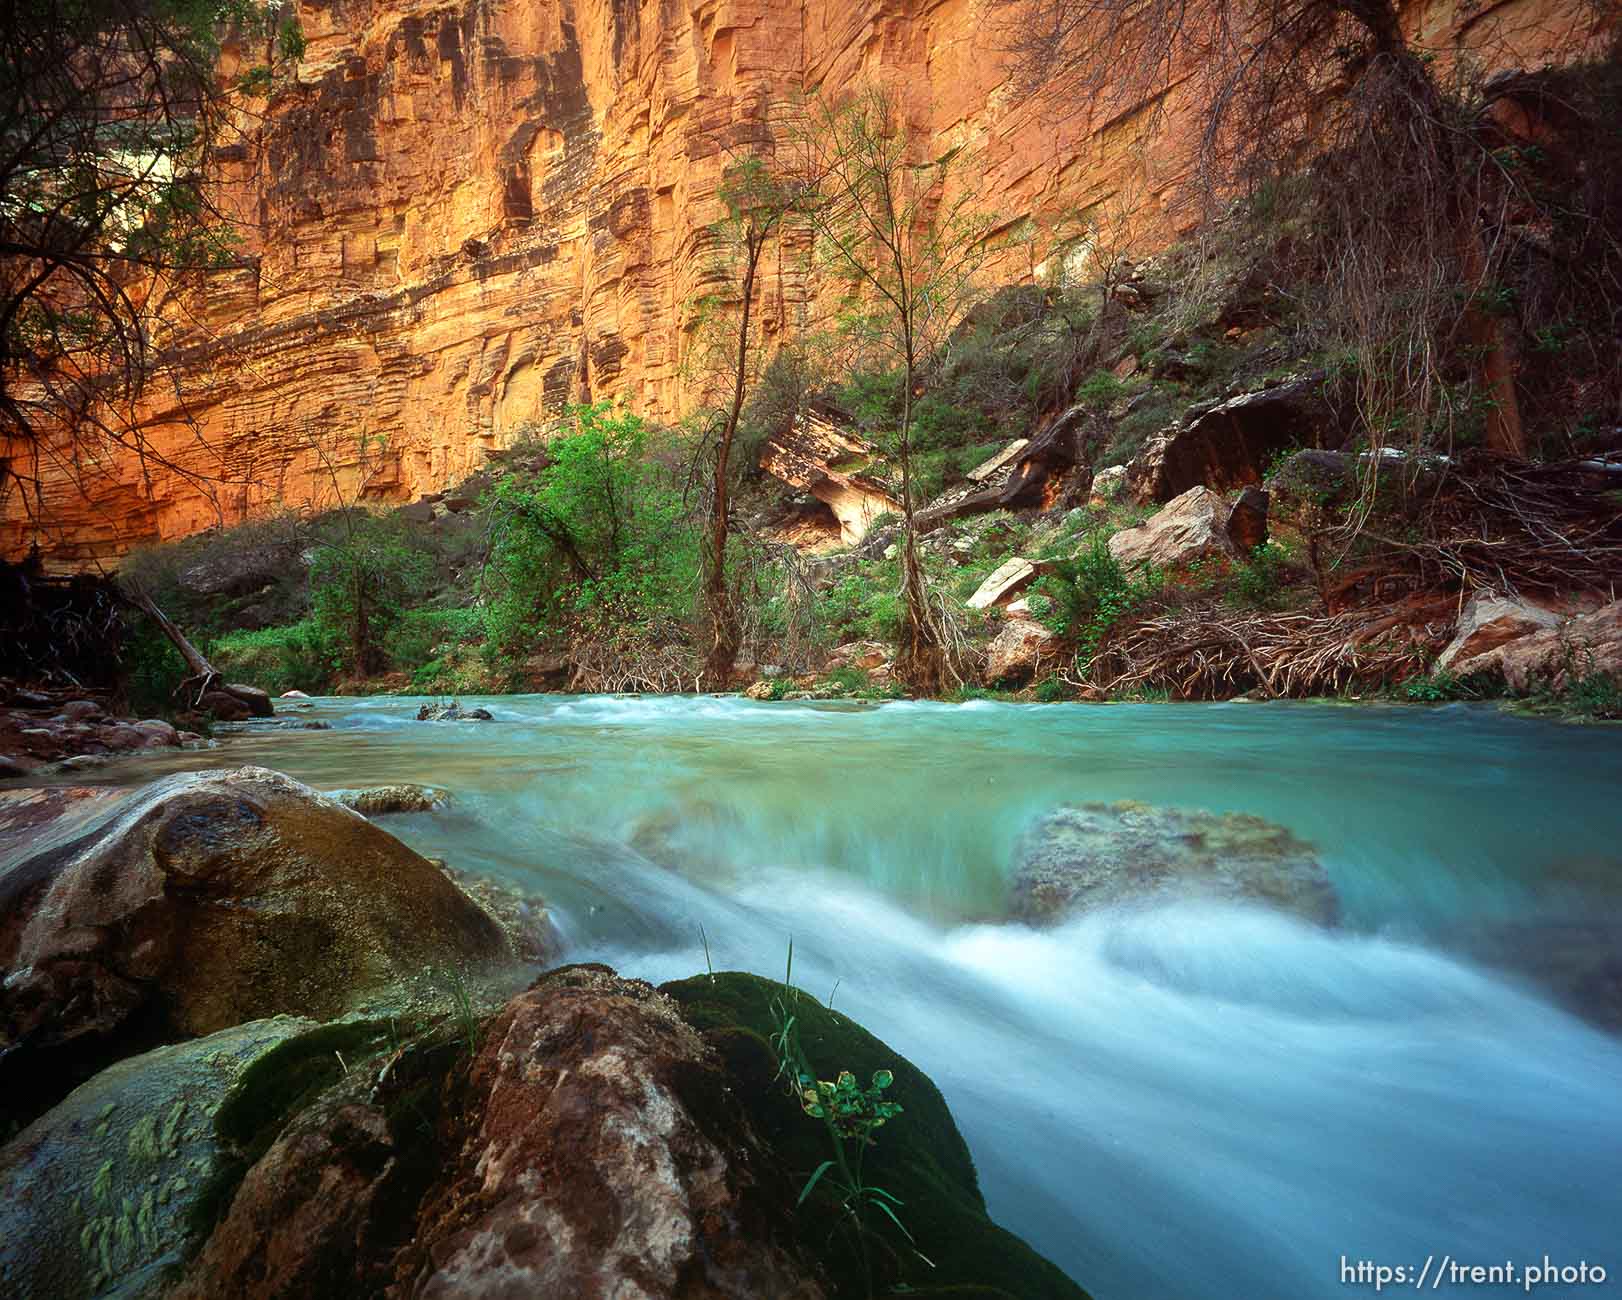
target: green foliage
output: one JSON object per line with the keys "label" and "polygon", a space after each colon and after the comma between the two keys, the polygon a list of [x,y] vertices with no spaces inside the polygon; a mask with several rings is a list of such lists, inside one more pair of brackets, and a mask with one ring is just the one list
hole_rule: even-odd
{"label": "green foliage", "polygon": [[1115,623],[1160,592],[1164,585],[1163,574],[1151,568],[1129,579],[1109,550],[1107,535],[1100,530],[1071,558],[1054,562],[1053,571],[1036,582],[1035,588],[1053,602],[1045,620],[1052,630],[1077,643],[1079,658],[1089,662]]}
{"label": "green foliage", "polygon": [[1575,720],[1585,721],[1622,720],[1622,680],[1613,674],[1590,672],[1572,681],[1553,699],[1563,713]]}
{"label": "green foliage", "polygon": [[124,642],[122,654],[123,687],[129,710],[139,718],[168,717],[178,707],[175,692],[189,673],[184,662],[167,637],[146,618],[137,621]]}
{"label": "green foliage", "polygon": [[1033,689],[1034,698],[1041,703],[1052,703],[1065,701],[1071,697],[1071,688],[1058,676],[1050,676],[1036,683]]}
{"label": "green foliage", "polygon": [[479,610],[470,608],[438,609],[419,608],[403,610],[385,637],[385,648],[389,665],[396,670],[414,672],[458,647],[481,641],[483,632],[483,617]]}
{"label": "green foliage", "polygon": [[900,633],[902,607],[897,569],[894,561],[879,561],[860,564],[841,576],[831,588],[817,597],[816,620],[836,641],[866,639],[893,642]]}
{"label": "green foliage", "polygon": [[486,574],[497,593],[486,614],[487,631],[500,649],[516,649],[563,629],[578,617],[608,613],[623,628],[651,627],[691,612],[699,574],[699,539],[685,510],[679,488],[679,448],[637,416],[600,404],[570,411],[573,429],[548,443],[546,464],[536,473],[507,475],[492,490],[492,507],[500,523]]}
{"label": "green foliage", "polygon": [[311,614],[325,642],[338,648],[343,668],[366,676],[380,670],[386,661],[384,651],[386,640],[411,598],[420,594],[427,580],[430,563],[397,518],[350,511],[342,536],[316,550],[310,570]]}
{"label": "green foliage", "polygon": [[803,1113],[798,1092],[790,1094],[770,1041],[780,1030],[773,1003],[786,1007],[803,1057],[830,1066],[830,1071],[805,1070],[815,1079],[845,1070],[857,1081],[872,1081],[876,1072],[889,1071],[892,1081],[878,1092],[903,1104],[905,1113],[879,1130],[877,1141],[863,1146],[862,1184],[880,1187],[905,1204],[894,1211],[916,1239],[916,1249],[889,1218],[869,1205],[862,1206],[866,1262],[852,1222],[826,1172],[811,1190],[794,1221],[795,1237],[825,1267],[832,1296],[854,1298],[876,1293],[1019,1297],[1023,1300],[1080,1300],[1084,1293],[1054,1267],[987,1217],[972,1159],[936,1086],[900,1053],[807,994],[784,991],[782,983],[736,972],[717,972],[663,987],[721,1056],[736,1097],[770,1152],[762,1176],[778,1178],[790,1203],[835,1149],[826,1124]]}
{"label": "green foliage", "polygon": [[1232,577],[1233,592],[1238,603],[1257,609],[1272,609],[1278,606],[1289,571],[1289,552],[1282,544],[1271,540],[1254,547],[1249,559],[1235,567]]}
{"label": "green foliage", "polygon": [[251,683],[275,695],[296,688],[316,695],[330,688],[336,671],[344,661],[343,649],[333,638],[332,630],[314,618],[289,625],[228,633],[214,640],[208,651],[211,662],[227,679]]}
{"label": "green foliage", "polygon": [[1109,371],[1100,369],[1095,371],[1077,387],[1075,397],[1076,403],[1098,410],[1103,410],[1110,406],[1128,391],[1127,385]]}

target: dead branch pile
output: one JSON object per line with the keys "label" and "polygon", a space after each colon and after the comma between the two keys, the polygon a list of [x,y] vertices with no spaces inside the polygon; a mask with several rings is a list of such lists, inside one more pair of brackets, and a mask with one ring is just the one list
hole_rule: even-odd
{"label": "dead branch pile", "polygon": [[108,578],[86,574],[64,577],[45,576],[31,563],[16,564],[0,563],[0,673],[30,683],[60,682],[80,688],[114,685],[117,677],[120,655],[126,632],[118,590]]}
{"label": "dead branch pile", "polygon": [[1361,608],[1326,617],[1306,612],[1237,614],[1212,605],[1179,608],[1138,622],[1112,637],[1084,674],[1070,684],[1108,696],[1162,690],[1175,699],[1215,699],[1249,691],[1271,698],[1295,698],[1381,688],[1422,673],[1450,633],[1456,608],[1454,597],[1407,601],[1395,608]]}
{"label": "dead branch pile", "polygon": [[1424,586],[1453,585],[1504,592],[1609,588],[1622,579],[1622,460],[1590,460],[1537,464],[1483,458],[1465,462],[1447,476],[1417,542],[1381,536],[1376,525],[1368,531],[1372,537],[1406,555]]}
{"label": "dead branch pile", "polygon": [[577,629],[571,638],[569,655],[573,670],[566,690],[575,693],[674,693],[698,690],[700,672],[689,637],[679,627],[652,628],[629,621],[616,627],[610,620],[594,621]]}

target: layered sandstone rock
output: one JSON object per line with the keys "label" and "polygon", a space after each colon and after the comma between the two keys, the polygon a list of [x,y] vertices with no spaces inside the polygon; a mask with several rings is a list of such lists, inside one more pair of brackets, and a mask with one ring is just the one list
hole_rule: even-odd
{"label": "layered sandstone rock", "polygon": [[[716,290],[718,184],[727,161],[780,137],[795,97],[809,90],[835,96],[864,78],[893,85],[931,155],[969,145],[981,205],[1040,237],[997,271],[1004,278],[1085,272],[1086,244],[1041,235],[1060,213],[1088,212],[1131,227],[1149,247],[1188,221],[1177,199],[1194,131],[1191,80],[1143,104],[1046,102],[1015,93],[998,24],[1018,24],[1018,12],[979,0],[547,0],[300,0],[295,9],[309,46],[295,73],[243,119],[245,135],[221,160],[247,260],[174,315],[182,383],[153,387],[144,416],[145,458],[125,448],[88,449],[72,473],[46,459],[43,500],[0,502],[0,554],[22,553],[36,540],[58,567],[117,557],[139,542],[178,537],[276,506],[325,508],[345,499],[402,504],[468,476],[527,423],[546,420],[567,400],[616,396],[649,416],[675,416],[693,401],[681,369],[697,299]],[[1464,31],[1476,46],[1489,29],[1548,45],[1587,20],[1574,0],[1507,0],[1468,8],[1441,1],[1415,7],[1411,23],[1441,49]],[[845,286],[822,288],[804,237],[791,232],[768,250],[758,322],[767,342],[787,337],[832,312]],[[250,55],[228,50],[227,75]]]}

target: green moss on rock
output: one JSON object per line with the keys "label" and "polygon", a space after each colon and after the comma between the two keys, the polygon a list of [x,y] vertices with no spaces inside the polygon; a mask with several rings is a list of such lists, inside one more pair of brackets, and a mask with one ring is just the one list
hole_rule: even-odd
{"label": "green moss on rock", "polygon": [[[989,1300],[1086,1300],[1086,1293],[1051,1263],[989,1218],[970,1153],[939,1090],[922,1071],[853,1021],[798,992],[793,1009],[803,1050],[821,1078],[833,1079],[842,1069],[865,1081],[881,1068],[894,1074],[885,1096],[903,1105],[903,1113],[878,1131],[865,1159],[864,1180],[903,1201],[897,1212],[917,1243],[916,1253],[896,1227],[869,1211],[868,1252],[872,1261],[873,1293]],[[789,1184],[790,1201],[832,1150],[823,1124],[805,1114],[779,1078],[769,1038],[775,1030],[771,1002],[783,993],[783,985],[744,973],[723,973],[671,983],[662,988],[720,1053],[754,1127],[773,1154],[779,1176]],[[856,1241],[842,1225],[833,1196],[820,1185],[796,1214],[795,1230],[803,1249],[822,1263],[837,1296],[864,1297],[869,1291]]]}

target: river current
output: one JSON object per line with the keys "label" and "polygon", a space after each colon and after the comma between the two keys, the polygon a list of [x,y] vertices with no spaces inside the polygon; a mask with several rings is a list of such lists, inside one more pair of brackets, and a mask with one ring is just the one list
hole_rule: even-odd
{"label": "river current", "polygon": [[[857,1019],[931,1074],[946,1095],[976,1158],[991,1211],[1103,1300],[1222,1300],[1372,1295],[1372,1267],[1566,1265],[1606,1270],[1604,1283],[1537,1283],[1534,1295],[1622,1296],[1622,1041],[1558,1006],[1544,987],[1475,960],[1469,937],[1489,933],[1535,957],[1581,922],[1615,936],[1622,932],[1622,729],[1560,727],[1460,705],[1433,710],[1302,705],[757,704],[731,698],[493,697],[494,723],[416,723],[411,699],[321,700],[307,713],[332,729],[232,737],[215,750],[129,759],[96,775],[122,784],[184,769],[259,762],[326,789],[418,780],[450,789],[450,809],[383,822],[420,850],[546,896],[574,960],[600,960],[658,983],[713,966],[780,975],[792,935],[795,982]],[[1260,908],[1185,901],[1096,914],[1037,931],[1004,920],[1012,847],[1030,820],[1066,801],[1119,800],[1260,815],[1314,844],[1340,898],[1342,926],[1329,932]],[[1511,1286],[1442,1278],[1440,1293],[1526,1293],[1521,1272]]]}

